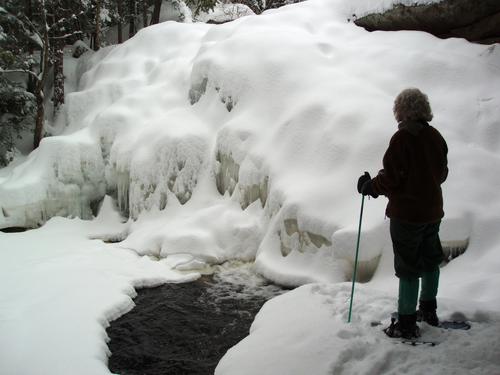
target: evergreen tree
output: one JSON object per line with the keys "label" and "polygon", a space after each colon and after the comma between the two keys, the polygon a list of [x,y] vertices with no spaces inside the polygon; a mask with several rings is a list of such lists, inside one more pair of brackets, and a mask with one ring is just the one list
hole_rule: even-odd
{"label": "evergreen tree", "polygon": [[1,61],[0,72],[4,80],[10,80],[11,85],[4,85],[4,89],[9,88],[17,87],[12,78],[15,73],[23,73],[32,79],[34,83],[32,88],[36,103],[36,110],[34,134],[34,148],[38,147],[43,132],[44,114],[44,87],[48,76],[49,64],[49,51],[50,47],[48,34],[49,30],[47,23],[45,5],[43,0],[39,4],[38,10],[40,18],[38,26],[26,17],[18,7],[17,8],[15,2],[6,4],[11,9],[0,8],[0,24],[4,37],[0,40],[1,52],[4,57]]}
{"label": "evergreen tree", "polygon": [[[36,62],[33,56],[29,52],[25,55],[23,50],[31,51],[36,42],[25,36],[29,35],[17,21],[15,17],[9,16],[4,8],[0,8],[0,166],[6,165],[10,160],[10,156],[14,151],[16,139],[20,137],[23,131],[32,127],[36,107],[34,94],[28,92],[30,82],[19,79],[19,75],[23,76],[24,70],[30,70]],[[20,58],[24,54],[25,58]]]}
{"label": "evergreen tree", "polygon": [[[1,54],[5,57],[1,60],[0,73],[4,81],[4,90],[10,89],[17,99],[19,91],[19,85],[11,78],[16,74],[22,73],[26,82],[26,89],[34,95],[36,106],[36,111],[34,129],[34,148],[38,147],[43,135],[45,112],[45,90],[51,66],[54,66],[54,93],[52,98],[55,112],[59,109],[64,100],[63,49],[67,43],[72,43],[83,36],[84,31],[88,30],[91,24],[88,20],[88,9],[83,2],[72,0],[25,0],[24,8],[18,1],[6,1],[0,11],[0,25],[3,31],[3,36],[0,40]],[[11,83],[6,85],[6,80]]]}
{"label": "evergreen tree", "polygon": [[36,104],[34,95],[26,90],[26,88],[21,84],[13,82],[0,75],[0,166],[5,166],[12,160],[12,156],[15,150],[16,139],[20,139],[23,132],[30,130],[33,122],[36,109]]}

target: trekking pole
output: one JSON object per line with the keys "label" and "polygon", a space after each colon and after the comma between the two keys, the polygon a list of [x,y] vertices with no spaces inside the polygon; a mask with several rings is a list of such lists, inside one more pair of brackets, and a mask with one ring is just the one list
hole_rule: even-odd
{"label": "trekking pole", "polygon": [[357,271],[358,260],[359,246],[360,242],[361,226],[363,213],[364,203],[364,195],[362,195],[361,210],[360,214],[358,232],[356,250],[354,268],[352,282],[352,287],[351,292],[350,303],[348,319],[348,323],[352,322],[351,321],[351,317],[353,301],[355,283]]}

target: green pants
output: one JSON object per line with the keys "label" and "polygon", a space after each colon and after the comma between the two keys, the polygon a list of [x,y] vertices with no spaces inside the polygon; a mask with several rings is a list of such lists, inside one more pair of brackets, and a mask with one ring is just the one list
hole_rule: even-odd
{"label": "green pants", "polygon": [[[399,285],[398,312],[399,314],[408,315],[413,314],[416,312],[419,288],[419,278],[399,278]],[[438,266],[432,271],[422,273],[422,287],[420,293],[420,301],[429,301],[435,299],[437,295],[440,271]]]}
{"label": "green pants", "polygon": [[403,222],[395,219],[391,219],[390,226],[390,230],[394,253],[394,266],[396,275],[399,279],[399,289],[398,312],[401,314],[411,314],[415,313],[418,300],[419,286],[419,278],[422,278],[422,289],[420,295],[420,300],[426,301],[435,299],[437,294],[439,279],[439,265],[444,258],[439,235],[440,222],[423,224],[416,224]]}

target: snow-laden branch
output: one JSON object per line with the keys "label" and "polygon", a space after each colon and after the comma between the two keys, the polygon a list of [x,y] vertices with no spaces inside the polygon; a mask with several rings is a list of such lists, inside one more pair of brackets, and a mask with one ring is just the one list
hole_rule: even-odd
{"label": "snow-laden branch", "polygon": [[39,75],[32,71],[24,69],[6,69],[0,68],[0,74],[19,73],[26,73],[35,78],[38,80],[39,80]]}
{"label": "snow-laden branch", "polygon": [[60,40],[68,38],[76,35],[84,33],[81,31],[76,31],[72,33],[68,33],[64,35],[60,36],[53,36],[49,37],[49,39],[54,40]]}
{"label": "snow-laden branch", "polygon": [[77,15],[73,14],[69,17],[65,17],[60,19],[56,22],[50,26],[48,30],[50,31],[59,26],[62,25],[70,20],[74,20],[77,19],[78,16],[81,16],[85,14],[83,13],[85,12],[81,11]]}

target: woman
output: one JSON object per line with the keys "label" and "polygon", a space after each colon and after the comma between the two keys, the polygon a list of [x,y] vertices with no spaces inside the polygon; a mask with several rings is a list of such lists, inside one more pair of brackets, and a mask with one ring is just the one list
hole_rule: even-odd
{"label": "woman", "polygon": [[[444,215],[441,185],[446,179],[448,174],[447,159],[447,144],[439,132],[428,124],[433,116],[427,96],[416,88],[409,88],[401,92],[395,99],[393,111],[398,124],[398,129],[391,139],[387,150],[383,158],[383,168],[373,180],[367,172],[358,179],[358,191],[364,195],[370,195],[375,198],[382,194],[389,199],[385,214],[390,218],[390,232],[393,245],[395,274],[399,279],[398,317],[385,331],[391,337],[415,338],[420,336],[417,324],[417,303],[419,299],[419,318],[436,327],[439,323],[436,311],[437,305],[436,301],[439,279],[439,265],[443,259],[443,253],[439,236],[440,221]],[[422,281],[422,288],[418,299],[420,277]]]}

